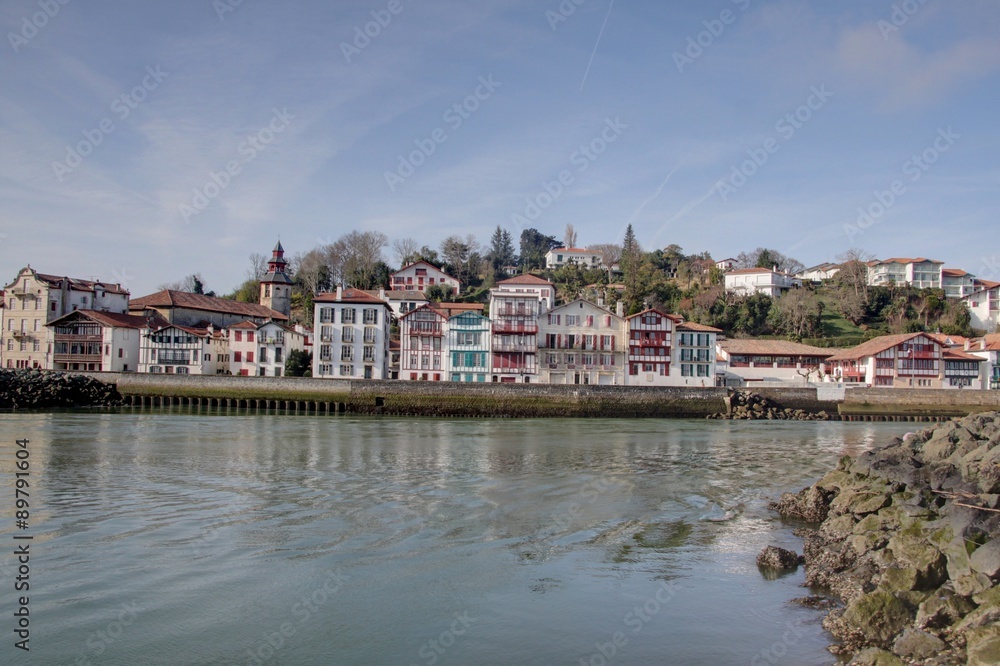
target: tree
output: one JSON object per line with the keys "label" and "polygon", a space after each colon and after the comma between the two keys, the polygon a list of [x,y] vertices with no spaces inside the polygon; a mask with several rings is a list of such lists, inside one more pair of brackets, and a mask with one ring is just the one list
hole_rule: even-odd
{"label": "tree", "polygon": [[165,290],[179,291],[203,295],[215,296],[215,291],[207,292],[204,289],[204,280],[199,272],[187,276],[182,280],[170,283],[164,283],[157,287],[161,290]]}
{"label": "tree", "polygon": [[441,244],[441,254],[451,274],[458,278],[460,282],[467,284],[478,276],[480,260],[478,252],[479,247],[478,242],[471,233],[464,238],[454,235],[447,237]]}
{"label": "tree", "polygon": [[643,296],[640,287],[640,271],[642,260],[642,250],[636,238],[632,225],[628,223],[622,245],[622,254],[620,262],[625,288],[624,298],[625,302],[625,309],[630,313],[638,312]]}
{"label": "tree", "polygon": [[822,302],[812,293],[805,289],[793,289],[776,300],[772,309],[772,313],[777,319],[778,328],[784,333],[799,338],[816,335],[819,331],[822,314]]}
{"label": "tree", "polygon": [[400,267],[404,267],[414,262],[419,251],[419,247],[417,241],[411,238],[402,238],[393,240],[391,245]]}
{"label": "tree", "polygon": [[523,229],[520,238],[520,258],[522,270],[526,271],[543,268],[545,264],[545,256],[549,250],[559,246],[554,237],[545,235],[533,228]]}
{"label": "tree", "polygon": [[424,293],[427,299],[432,302],[444,302],[451,298],[454,291],[453,287],[449,285],[443,285],[435,284],[427,288]]}
{"label": "tree", "polygon": [[293,350],[287,355],[285,366],[285,376],[292,377],[311,377],[312,353],[301,350]]}
{"label": "tree", "polygon": [[804,270],[805,266],[796,259],[786,256],[776,250],[759,247],[750,253],[742,252],[736,257],[736,264],[738,268],[763,268],[772,269],[777,266],[778,271],[794,275]]}
{"label": "tree", "polygon": [[268,263],[269,263],[268,259],[265,255],[258,253],[252,253],[249,258],[251,263],[251,266],[247,273],[247,277],[260,281],[267,272]]}
{"label": "tree", "polygon": [[512,237],[508,230],[498,225],[491,238],[490,248],[487,256],[493,270],[494,276],[499,276],[503,274],[505,268],[516,263],[516,257]]}
{"label": "tree", "polygon": [[577,233],[574,228],[573,224],[567,224],[566,227],[564,237],[564,243],[565,247],[570,248],[576,248],[577,240]]}
{"label": "tree", "polygon": [[613,265],[620,262],[622,254],[622,246],[618,244],[608,244],[595,244],[588,246],[588,250],[600,253],[602,262],[604,269],[608,274],[608,281],[611,282],[613,271]]}
{"label": "tree", "polygon": [[383,260],[382,251],[388,244],[388,238],[384,233],[376,231],[352,231],[340,239],[343,244],[344,258],[344,277],[353,287],[361,289],[370,289],[380,286],[377,282],[377,273]]}

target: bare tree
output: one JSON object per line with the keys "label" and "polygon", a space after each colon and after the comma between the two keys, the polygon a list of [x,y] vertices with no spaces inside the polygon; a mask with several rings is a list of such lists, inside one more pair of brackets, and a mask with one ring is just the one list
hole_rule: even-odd
{"label": "bare tree", "polygon": [[268,258],[264,255],[260,253],[252,253],[249,257],[251,265],[247,273],[247,278],[250,279],[258,280],[262,279],[267,272],[268,262]]}
{"label": "bare tree", "polygon": [[379,264],[383,262],[382,250],[388,245],[388,238],[384,233],[376,231],[352,231],[343,237],[336,243],[327,248],[340,249],[334,247],[341,243],[345,254],[343,272],[345,277],[358,284],[371,284],[375,276]]}
{"label": "bare tree", "polygon": [[576,248],[577,240],[577,232],[572,224],[567,224],[566,226],[564,238],[564,245],[568,248]]}
{"label": "bare tree", "polygon": [[398,263],[401,267],[410,264],[419,251],[419,244],[415,239],[407,237],[393,240],[391,246]]}
{"label": "bare tree", "polygon": [[612,244],[604,243],[590,245],[587,249],[601,254],[601,260],[604,268],[608,273],[610,283],[611,280],[613,265],[620,262],[622,254],[622,246],[619,244]]}

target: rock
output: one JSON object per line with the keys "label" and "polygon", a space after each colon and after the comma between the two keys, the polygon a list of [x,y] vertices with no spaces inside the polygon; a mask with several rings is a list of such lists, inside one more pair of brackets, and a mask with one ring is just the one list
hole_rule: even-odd
{"label": "rock", "polygon": [[975,550],[970,557],[970,565],[972,570],[995,579],[1000,573],[1000,538],[995,538]]}
{"label": "rock", "polygon": [[767,546],[757,557],[757,563],[758,567],[769,569],[784,570],[794,570],[805,559],[793,552],[774,546]]}
{"label": "rock", "polygon": [[920,537],[917,529],[911,528],[895,535],[890,538],[887,546],[894,558],[906,568],[915,570],[917,575],[916,585],[913,589],[929,589],[936,588],[947,579],[947,561],[945,555],[939,550]]}
{"label": "rock", "polygon": [[915,624],[918,628],[927,629],[941,629],[952,625],[974,609],[973,605],[964,597],[960,596],[949,590],[940,589],[919,605],[915,619]]}
{"label": "rock", "polygon": [[807,522],[819,523],[826,519],[829,512],[831,493],[814,486],[804,490],[796,495],[785,493],[777,503],[772,503],[770,507],[784,517],[801,519]]}
{"label": "rock", "polygon": [[885,650],[877,648],[868,648],[856,654],[849,664],[849,666],[905,666],[905,663],[900,658]]}
{"label": "rock", "polygon": [[972,644],[967,647],[967,666],[995,666],[1000,663],[1000,637],[995,637],[990,639]]}
{"label": "rock", "polygon": [[850,604],[844,614],[843,619],[854,627],[872,644],[877,646],[888,647],[894,638],[912,619],[912,614],[905,604],[889,592],[879,590],[860,597]]}
{"label": "rock", "polygon": [[893,645],[893,652],[898,655],[913,659],[924,660],[929,659],[945,649],[945,644],[941,639],[929,633],[916,629],[906,628],[897,638]]}

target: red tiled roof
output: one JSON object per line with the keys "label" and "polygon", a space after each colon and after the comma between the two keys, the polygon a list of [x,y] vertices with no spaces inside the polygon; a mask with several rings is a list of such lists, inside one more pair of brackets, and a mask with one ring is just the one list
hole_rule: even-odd
{"label": "red tiled roof", "polygon": [[874,260],[868,263],[869,265],[873,265],[893,263],[904,264],[928,262],[938,264],[943,264],[943,261],[932,260],[921,257],[913,258],[905,258],[895,257],[882,260]]}
{"label": "red tiled roof", "polygon": [[637,317],[650,313],[654,313],[671,320],[675,323],[680,323],[684,320],[678,316],[665,313],[657,308],[647,308],[647,309],[632,315],[625,317],[626,320],[630,320]]}
{"label": "red tiled roof", "polygon": [[784,340],[731,339],[719,342],[720,347],[729,354],[746,355],[810,356],[827,358],[833,355],[836,350],[811,346]]}
{"label": "red tiled roof", "polygon": [[351,288],[347,288],[342,291],[341,298],[338,300],[336,292],[316,294],[314,302],[334,303],[339,302],[344,303],[367,304],[375,304],[387,306],[386,302],[376,297],[370,295],[363,290]]}
{"label": "red tiled roof", "polygon": [[415,313],[425,311],[431,312],[441,318],[446,319],[449,315],[445,312],[435,308],[430,304],[424,304],[419,306],[400,316],[399,319],[402,320],[409,317]]}
{"label": "red tiled roof", "polygon": [[867,341],[855,347],[838,352],[829,358],[830,361],[851,360],[857,360],[872,356],[920,336],[927,336],[923,333],[913,333],[909,334],[897,334],[877,337]]}
{"label": "red tiled roof", "polygon": [[681,322],[676,327],[677,330],[682,331],[716,333],[722,333],[723,331],[717,328],[692,322]]}
{"label": "red tiled roof", "polygon": [[959,349],[945,349],[943,353],[944,360],[957,360],[968,361],[985,362],[983,358],[969,354]]}
{"label": "red tiled roof", "polygon": [[123,289],[117,284],[109,284],[97,281],[92,281],[47,274],[37,273],[36,271],[35,276],[53,287],[59,287],[63,281],[68,281],[68,288],[72,289],[93,292],[99,285],[106,293],[127,295],[129,292]]}
{"label": "red tiled roof", "polygon": [[931,338],[943,346],[963,346],[969,339],[959,335],[948,335],[940,333],[926,333],[927,337]]}
{"label": "red tiled roof", "polygon": [[448,277],[457,281],[457,279],[448,274],[441,268],[429,262],[422,260],[404,266],[397,271],[390,274],[393,276],[403,271],[408,269],[422,264],[432,268],[444,274]]}
{"label": "red tiled roof", "polygon": [[453,303],[443,302],[441,303],[429,303],[430,307],[440,311],[449,317],[466,312],[474,312],[482,314],[485,306],[479,303]]}
{"label": "red tiled roof", "polygon": [[245,330],[256,330],[260,327],[255,323],[249,320],[245,320],[236,324],[226,327],[230,329]]}
{"label": "red tiled roof", "polygon": [[967,271],[960,269],[951,269],[945,268],[941,270],[942,276],[953,277],[961,277],[965,276],[970,275]]}
{"label": "red tiled roof", "polygon": [[150,295],[132,300],[128,309],[135,310],[150,308],[181,308],[214,312],[251,317],[280,320],[289,319],[284,314],[262,305],[250,303],[246,303],[204,295],[165,289]]}
{"label": "red tiled roof", "polygon": [[552,283],[540,277],[529,274],[523,274],[503,280],[502,280],[497,283],[498,285],[509,284],[542,285],[546,285],[553,286]]}
{"label": "red tiled roof", "polygon": [[47,324],[47,326],[53,326],[66,319],[78,315],[83,316],[105,326],[115,328],[123,328],[138,329],[146,327],[149,321],[143,316],[139,316],[82,309],[79,309],[68,313],[58,318]]}

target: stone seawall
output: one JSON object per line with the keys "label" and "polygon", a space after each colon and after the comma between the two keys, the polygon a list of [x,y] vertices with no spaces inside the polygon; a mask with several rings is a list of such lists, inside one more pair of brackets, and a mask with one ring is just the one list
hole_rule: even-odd
{"label": "stone seawall", "polygon": [[963,389],[958,390],[869,388],[852,388],[847,390],[845,400],[838,406],[842,416],[965,416],[970,414],[1000,409],[1000,391],[976,390]]}

